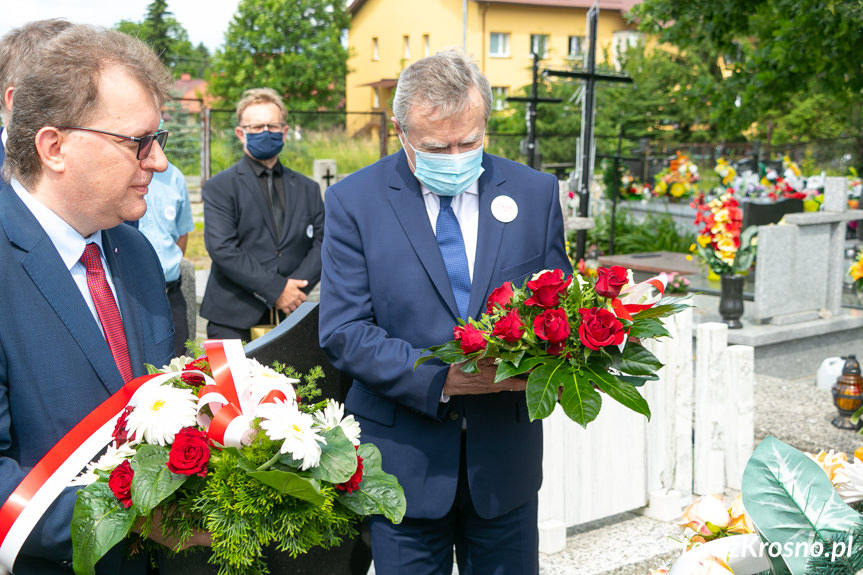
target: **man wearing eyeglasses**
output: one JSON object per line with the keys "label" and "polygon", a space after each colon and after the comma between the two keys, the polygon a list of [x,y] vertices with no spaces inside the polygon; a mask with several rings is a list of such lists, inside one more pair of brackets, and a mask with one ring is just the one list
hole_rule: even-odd
{"label": "man wearing eyeglasses", "polygon": [[[163,151],[168,133],[158,129],[169,77],[152,50],[139,41],[118,32],[87,26],[73,26],[46,44],[29,65],[27,74],[15,87],[5,169],[12,182],[0,188],[0,402],[0,502],[5,502],[32,467],[76,424],[132,378],[146,374],[145,364],[165,365],[173,352],[173,329],[162,270],[153,248],[140,232],[121,222],[140,219],[146,209],[145,198],[153,174],[168,167]],[[70,523],[77,490],[68,486],[47,510],[20,546],[13,572],[39,575],[71,573]],[[121,543],[98,564],[98,573],[145,574],[147,563],[141,555],[128,559]]]}
{"label": "man wearing eyeglasses", "polygon": [[203,186],[205,246],[213,262],[199,314],[208,320],[207,333],[208,338],[238,338],[248,342],[251,338],[251,327],[260,324],[270,324],[295,310],[320,279],[324,208],[319,185],[313,180],[282,165],[278,157],[290,128],[286,125],[286,109],[281,97],[271,88],[258,88],[247,91],[238,103],[236,135],[243,145],[244,157],[237,163],[208,180]]}

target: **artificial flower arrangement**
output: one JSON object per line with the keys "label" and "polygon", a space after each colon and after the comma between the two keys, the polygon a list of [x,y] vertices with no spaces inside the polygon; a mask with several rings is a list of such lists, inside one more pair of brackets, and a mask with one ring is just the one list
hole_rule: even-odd
{"label": "artificial flower arrangement", "polygon": [[264,547],[271,544],[294,557],[316,546],[327,548],[339,544],[342,537],[355,536],[358,518],[379,513],[399,523],[405,511],[404,494],[395,477],[382,471],[380,453],[374,445],[360,442],[360,427],[350,414],[345,417],[343,406],[332,399],[315,400],[320,393],[315,383],[324,375],[319,367],[302,376],[278,363],[272,369],[244,356],[239,340],[213,340],[205,343],[207,356],[177,358],[159,371],[149,365],[153,379],[142,384],[116,423],[111,444],[99,460],[90,464],[74,483],[87,486],[79,492],[72,520],[73,566],[77,574],[93,573],[95,563],[112,547],[137,529],[143,543],[158,516],[163,535],[184,543],[197,531],[207,531],[212,539],[212,563],[218,566],[220,575],[268,573],[263,557]]}
{"label": "artificial flower arrangement", "polygon": [[855,260],[848,270],[853,282],[853,284],[857,293],[863,293],[863,250],[860,250],[857,254]]}
{"label": "artificial flower arrangement", "polygon": [[653,193],[656,197],[666,196],[676,200],[693,196],[698,190],[697,183],[700,178],[697,167],[686,155],[677,150],[675,157],[670,160],[669,166],[665,168],[656,175]]}
{"label": "artificial flower arrangement", "polygon": [[668,273],[668,282],[666,290],[667,294],[684,294],[688,293],[691,283],[684,275],[676,272]]}
{"label": "artificial flower arrangement", "polygon": [[712,272],[719,276],[745,272],[750,268],[755,259],[757,243],[757,226],[751,226],[741,232],[742,222],[742,211],[731,189],[724,194],[707,202],[702,194],[690,205],[697,211],[694,225],[702,227],[691,250],[697,253],[708,266]]}
{"label": "artificial flower arrangement", "polygon": [[863,500],[863,462],[856,453],[850,463],[843,453],[823,452],[816,455],[801,452],[773,437],[766,437],[757,447],[744,470],[741,494],[727,508],[720,496],[710,495],[699,497],[687,508],[680,523],[684,530],[687,550],[669,570],[659,571],[673,575],[697,575],[734,573],[735,565],[745,563],[767,574],[818,575],[855,575],[863,566],[863,521],[859,501]]}
{"label": "artificial flower arrangement", "polygon": [[462,370],[469,373],[478,371],[477,362],[484,358],[494,358],[497,364],[495,382],[527,373],[526,398],[530,420],[548,417],[559,402],[568,417],[583,426],[596,418],[601,408],[601,391],[630,409],[649,417],[649,406],[637,389],[647,381],[659,379],[655,372],[663,365],[641,344],[641,340],[669,335],[660,320],[689,306],[677,298],[662,298],[666,280],[664,275],[638,284],[633,284],[631,272],[620,266],[598,268],[596,280],[577,275],[565,277],[561,269],[540,271],[518,288],[509,281],[492,291],[484,314],[454,327],[454,340],[431,348],[417,361],[417,365],[431,358],[438,358],[448,364],[463,363]]}
{"label": "artificial flower arrangement", "polygon": [[620,195],[621,199],[628,200],[639,200],[651,197],[652,193],[650,186],[648,184],[640,182],[626,169],[621,177]]}

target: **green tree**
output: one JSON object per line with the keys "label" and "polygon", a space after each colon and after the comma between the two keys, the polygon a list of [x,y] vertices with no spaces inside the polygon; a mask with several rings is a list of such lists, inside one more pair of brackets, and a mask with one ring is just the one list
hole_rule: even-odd
{"label": "green tree", "polygon": [[849,107],[847,127],[860,132],[860,101],[863,79],[863,0],[692,0],[688,2],[673,0],[645,0],[633,10],[641,29],[674,46],[698,71],[698,79],[689,90],[692,97],[709,103],[711,120],[726,136],[742,132],[756,122],[766,123],[759,130],[768,135],[774,122],[793,111],[799,103],[815,93]]}
{"label": "green tree", "polygon": [[270,87],[282,94],[289,109],[302,110],[334,110],[343,106],[348,52],[341,39],[350,24],[350,17],[343,0],[332,2],[321,0],[242,0],[227,32],[225,45],[214,57],[214,72],[209,80],[209,92],[229,105],[239,99],[244,90],[254,87]]}
{"label": "green tree", "polygon": [[190,42],[187,31],[167,10],[167,0],[154,0],[149,6],[145,18],[141,23],[127,20],[120,21],[115,27],[119,31],[137,37],[151,46],[176,79],[185,73],[197,78],[203,77],[209,67],[210,57],[208,50],[201,43],[196,47]]}

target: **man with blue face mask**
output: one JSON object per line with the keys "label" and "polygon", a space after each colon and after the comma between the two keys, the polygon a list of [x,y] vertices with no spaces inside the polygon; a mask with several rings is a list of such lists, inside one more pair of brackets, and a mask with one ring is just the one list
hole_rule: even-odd
{"label": "man with blue face mask", "polygon": [[327,225],[322,252],[323,265],[320,310],[320,342],[335,366],[354,379],[344,404],[362,425],[364,441],[374,442],[382,452],[384,469],[397,476],[407,498],[406,518],[397,526],[380,516],[371,517],[370,528],[376,574],[451,574],[455,549],[460,574],[534,574],[538,572],[537,493],[541,482],[542,424],[528,421],[523,379],[493,383],[494,365],[482,364],[480,374],[470,374],[432,359],[413,369],[424,349],[451,340],[458,321],[481,315],[491,291],[509,280],[519,286],[536,271],[558,268],[569,274],[557,180],[552,176],[483,152],[483,137],[493,101],[489,82],[460,51],[448,51],[416,61],[401,73],[393,102],[393,126],[404,148],[330,187],[326,194]]}
{"label": "man with blue face mask", "polygon": [[279,159],[289,128],[286,123],[286,109],[281,97],[271,88],[247,90],[237,106],[236,135],[243,145],[244,157],[237,163],[208,180],[203,186],[205,247],[213,261],[199,315],[208,319],[207,338],[238,338],[248,342],[251,338],[250,328],[256,324],[272,324],[276,315],[283,318],[297,308],[320,279],[321,268],[320,253],[323,231],[324,209],[319,186],[315,181],[282,165]]}

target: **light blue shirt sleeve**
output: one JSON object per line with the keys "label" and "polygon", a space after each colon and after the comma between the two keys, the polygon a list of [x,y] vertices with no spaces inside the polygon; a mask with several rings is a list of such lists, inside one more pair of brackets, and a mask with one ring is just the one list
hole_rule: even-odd
{"label": "light blue shirt sleeve", "polygon": [[194,225],[189,197],[184,175],[177,167],[170,163],[166,172],[154,173],[145,199],[147,203],[147,212],[139,221],[139,230],[146,236],[153,246],[162,265],[166,281],[171,282],[180,278],[180,264],[183,258],[183,252],[176,243],[178,238],[194,230]]}

